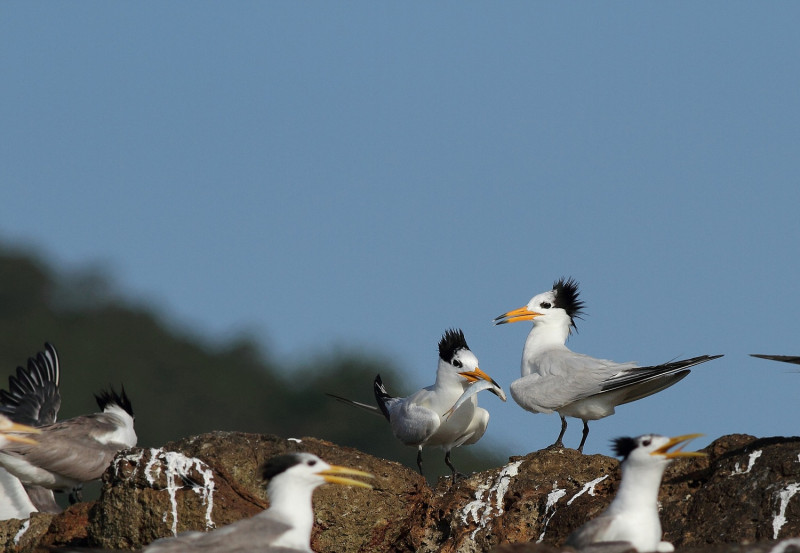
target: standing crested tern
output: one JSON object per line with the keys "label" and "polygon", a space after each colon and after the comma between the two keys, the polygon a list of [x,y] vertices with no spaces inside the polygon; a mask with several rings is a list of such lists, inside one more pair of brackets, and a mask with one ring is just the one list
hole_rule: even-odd
{"label": "standing crested tern", "polygon": [[372,488],[370,484],[347,477],[350,476],[373,477],[370,473],[327,463],[311,453],[293,453],[273,457],[260,468],[261,477],[269,482],[267,488],[270,504],[268,509],[250,518],[241,520],[210,532],[189,531],[175,537],[158,539],[143,549],[143,553],[181,553],[189,551],[201,551],[209,553],[240,553],[256,551],[292,552],[313,553],[310,543],[314,517],[312,505],[312,495],[315,488],[327,482],[336,484]]}
{"label": "standing crested tern", "polygon": [[751,356],[764,359],[778,361],[795,364],[800,364],[800,356],[776,355],[755,354],[751,354]]}
{"label": "standing crested tern", "polygon": [[[662,531],[658,513],[658,494],[663,474],[670,461],[675,458],[706,456],[701,452],[683,452],[682,447],[689,440],[701,435],[691,434],[671,438],[658,435],[645,435],[635,438],[625,437],[614,440],[613,445],[615,453],[623,458],[621,464],[621,481],[615,497],[609,506],[597,517],[571,533],[565,544],[579,550],[594,544],[613,542],[627,543],[639,552],[654,552],[665,553],[674,551],[673,544],[661,540]],[[677,450],[668,451],[678,444],[683,444]]]}
{"label": "standing crested tern", "polygon": [[[0,390],[0,412],[10,418],[13,422],[31,426],[39,427],[55,423],[61,400],[59,388],[60,372],[57,352],[52,344],[45,343],[45,350],[28,359],[27,368],[17,366],[16,375],[9,376],[8,390]],[[36,486],[23,486],[19,479],[0,467],[0,520],[28,518],[31,512],[41,511],[57,513],[63,511],[55,500],[52,490]]]}
{"label": "standing crested tern", "polygon": [[77,417],[40,427],[36,444],[13,444],[0,451],[0,465],[26,485],[36,485],[58,491],[69,491],[80,487],[81,483],[99,479],[117,452],[136,445],[137,439],[133,426],[134,420],[133,409],[123,387],[119,395],[113,389],[94,395],[102,412]]}
{"label": "standing crested tern", "polygon": [[573,352],[564,345],[572,329],[576,328],[575,321],[582,314],[585,303],[579,299],[578,283],[573,278],[563,278],[554,283],[552,290],[534,296],[526,306],[506,313],[495,318],[494,325],[532,320],[533,326],[526,340],[521,361],[521,377],[510,385],[511,395],[521,407],[534,413],[559,413],[561,420],[561,432],[552,447],[563,447],[562,439],[567,427],[566,416],[578,418],[583,421],[583,434],[578,450],[582,452],[589,430],[587,421],[600,419],[613,414],[616,406],[646,397],[673,385],[689,374],[688,368],[722,356],[704,356],[647,367],[640,367],[633,362],[619,363]]}
{"label": "standing crested tern", "polygon": [[[489,390],[505,401],[505,394],[497,383],[479,368],[478,360],[468,347],[463,332],[459,329],[451,329],[446,331],[439,343],[439,359],[435,383],[405,397],[393,397],[389,395],[379,375],[375,377],[374,388],[377,407],[329,394],[339,400],[384,415],[389,422],[394,436],[406,445],[418,447],[417,464],[422,475],[422,447],[441,446],[445,451],[445,462],[455,476],[457,472],[450,458],[452,448],[476,443],[485,433],[490,418],[488,411],[477,406],[477,395],[469,389],[472,384],[482,381],[489,383]],[[459,402],[458,408],[451,410]]]}

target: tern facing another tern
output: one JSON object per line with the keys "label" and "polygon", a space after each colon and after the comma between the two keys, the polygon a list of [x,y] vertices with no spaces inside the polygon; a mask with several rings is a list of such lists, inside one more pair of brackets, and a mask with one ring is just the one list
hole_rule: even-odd
{"label": "tern facing another tern", "polygon": [[435,383],[405,397],[393,397],[388,394],[379,374],[374,381],[374,392],[378,407],[365,404],[329,394],[339,400],[384,415],[389,422],[394,436],[406,445],[418,447],[417,464],[422,475],[422,447],[441,446],[445,451],[445,462],[455,476],[457,472],[450,458],[452,448],[476,443],[485,433],[490,416],[487,410],[478,407],[476,392],[487,389],[505,401],[506,397],[499,385],[488,375],[479,368],[478,360],[468,347],[463,333],[459,328],[446,331],[439,343],[439,359]]}
{"label": "tern facing another tern", "polygon": [[117,452],[136,445],[137,439],[133,426],[134,420],[132,406],[123,388],[119,395],[113,389],[94,396],[102,412],[77,417],[45,426],[40,427],[36,445],[26,444],[10,445],[0,452],[0,465],[26,485],[36,485],[58,491],[70,491],[79,487],[82,483],[98,479],[109,465]]}
{"label": "tern facing another tern", "polygon": [[182,553],[188,551],[201,551],[211,553],[239,553],[257,551],[275,551],[313,553],[310,542],[314,518],[312,496],[314,489],[327,482],[336,484],[372,488],[370,484],[346,476],[373,477],[369,473],[340,466],[328,464],[315,455],[307,453],[295,453],[273,457],[260,468],[262,479],[270,481],[267,488],[270,504],[268,509],[248,519],[244,519],[210,532],[185,532],[175,537],[158,539],[143,549],[144,553]]}
{"label": "tern facing another tern", "polygon": [[[658,494],[664,470],[673,458],[706,456],[701,452],[683,452],[682,447],[689,440],[701,435],[692,434],[671,438],[658,435],[646,435],[635,438],[619,438],[613,441],[615,454],[623,457],[621,464],[621,481],[615,497],[609,506],[597,517],[570,534],[565,544],[580,550],[594,544],[613,542],[627,543],[640,552],[656,552],[665,553],[674,551],[672,544],[661,540],[662,531],[658,513]],[[678,444],[683,444],[677,450],[668,451]]]}
{"label": "tern facing another tern", "polygon": [[614,414],[616,406],[649,396],[674,384],[689,374],[689,367],[720,357],[707,355],[648,367],[639,367],[634,362],[618,363],[572,352],[564,343],[575,326],[574,318],[580,318],[585,304],[579,298],[578,284],[573,278],[563,278],[554,283],[552,290],[534,296],[526,306],[506,313],[495,318],[494,325],[532,320],[533,326],[524,345],[521,366],[521,377],[510,385],[511,395],[522,408],[535,413],[559,412],[562,424],[560,434],[552,447],[563,447],[562,439],[567,427],[566,416],[580,418],[583,422],[583,434],[578,450],[582,452],[588,433],[588,422]]}

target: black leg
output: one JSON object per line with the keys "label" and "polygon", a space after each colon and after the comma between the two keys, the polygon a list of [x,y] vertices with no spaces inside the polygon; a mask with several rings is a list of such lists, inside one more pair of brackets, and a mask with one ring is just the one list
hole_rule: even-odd
{"label": "black leg", "polygon": [[420,474],[424,476],[423,472],[422,463],[422,449],[421,446],[418,450],[417,463],[419,471]]}
{"label": "black leg", "polygon": [[464,475],[458,472],[452,463],[450,457],[450,452],[448,449],[445,456],[445,462],[447,466],[451,469],[452,473],[453,481],[454,485],[459,477],[463,477]]}
{"label": "black leg", "polygon": [[68,497],[69,501],[71,505],[82,501],[82,484],[80,484],[73,488]]}
{"label": "black leg", "polygon": [[583,448],[589,432],[588,422],[587,420],[583,420],[583,428],[582,437],[578,450],[581,453],[583,453]]}
{"label": "black leg", "polygon": [[567,428],[567,423],[566,418],[562,415],[560,415],[561,421],[561,430],[559,435],[557,439],[549,448],[564,448],[562,440]]}

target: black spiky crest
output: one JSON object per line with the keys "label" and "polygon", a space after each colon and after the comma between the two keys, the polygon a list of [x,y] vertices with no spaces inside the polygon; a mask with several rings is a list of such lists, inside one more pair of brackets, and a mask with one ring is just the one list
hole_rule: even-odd
{"label": "black spiky crest", "polygon": [[263,481],[267,481],[282,473],[296,465],[301,464],[304,460],[300,454],[293,453],[275,456],[269,459],[260,466],[259,475]]}
{"label": "black spiky crest", "polygon": [[555,303],[555,307],[564,309],[570,317],[572,327],[577,330],[575,319],[582,319],[585,302],[579,299],[578,283],[573,277],[563,277],[553,284],[553,290],[556,296]]}
{"label": "black spiky crest", "polygon": [[439,343],[439,357],[446,362],[451,362],[457,351],[464,349],[469,350],[463,333],[461,329],[448,329],[443,336]]}
{"label": "black spiky crest", "polygon": [[629,437],[622,437],[612,440],[612,448],[615,454],[625,460],[632,451],[638,447],[639,443],[635,438]]}
{"label": "black spiky crest", "polygon": [[131,403],[124,389],[124,385],[121,388],[121,393],[119,394],[110,386],[108,391],[103,389],[99,394],[95,394],[96,401],[101,411],[105,410],[106,406],[113,404],[117,405],[127,412],[133,418],[134,414]]}

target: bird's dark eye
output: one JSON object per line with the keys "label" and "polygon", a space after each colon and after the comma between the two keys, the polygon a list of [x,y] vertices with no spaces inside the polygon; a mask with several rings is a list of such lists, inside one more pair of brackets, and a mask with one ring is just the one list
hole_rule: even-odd
{"label": "bird's dark eye", "polygon": [[651,444],[651,440],[650,439],[646,439],[642,441],[642,445],[645,447],[649,446]]}
{"label": "bird's dark eye", "polygon": [[309,460],[306,462],[307,466],[314,466],[316,464],[316,460]]}
{"label": "bird's dark eye", "polygon": [[551,307],[551,303],[547,302],[542,302],[541,304],[540,302],[540,307],[545,309],[549,309]]}
{"label": "bird's dark eye", "polygon": [[456,359],[455,358],[452,362],[453,366],[457,368],[462,368],[463,366],[462,362],[460,360]]}

